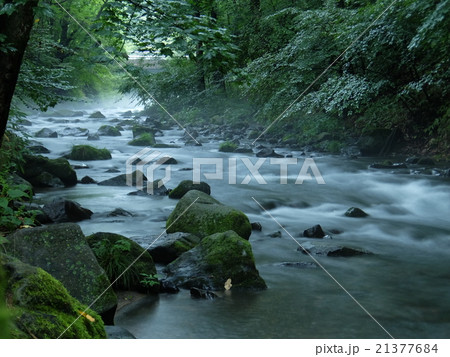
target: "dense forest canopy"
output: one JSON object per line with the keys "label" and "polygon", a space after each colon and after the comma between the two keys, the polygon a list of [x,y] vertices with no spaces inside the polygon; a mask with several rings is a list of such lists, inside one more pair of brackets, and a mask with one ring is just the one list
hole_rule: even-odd
{"label": "dense forest canopy", "polygon": [[[376,129],[397,130],[410,145],[426,145],[427,149],[448,152],[450,125],[450,34],[450,0],[168,0],[118,0],[12,1],[0,0],[0,20],[4,23],[18,17],[26,21],[22,11],[29,6],[34,10],[33,28],[23,59],[9,118],[20,116],[20,109],[26,106],[44,110],[63,100],[90,99],[119,90],[134,95],[149,106],[153,104],[149,92],[178,119],[184,122],[232,123],[237,122],[259,123],[264,127],[278,119],[267,134],[280,136],[285,143],[307,144],[323,133],[329,133],[340,146],[350,137],[356,137]],[[21,31],[11,31],[0,26],[0,53],[4,58],[18,52],[13,43]],[[161,70],[154,71],[148,66],[127,60],[132,52],[142,52],[146,57],[160,60]],[[153,115],[165,114],[153,105]]]}

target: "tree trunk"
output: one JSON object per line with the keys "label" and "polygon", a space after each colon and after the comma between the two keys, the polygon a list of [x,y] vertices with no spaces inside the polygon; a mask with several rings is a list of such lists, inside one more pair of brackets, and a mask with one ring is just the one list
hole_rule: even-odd
{"label": "tree trunk", "polygon": [[23,57],[34,21],[34,9],[40,0],[30,0],[22,5],[16,5],[14,0],[6,0],[4,4],[11,4],[17,9],[10,15],[0,15],[0,35],[5,36],[4,44],[15,49],[14,51],[10,50],[0,54],[0,148],[1,146],[3,137],[5,132],[10,110],[11,102],[15,89]]}

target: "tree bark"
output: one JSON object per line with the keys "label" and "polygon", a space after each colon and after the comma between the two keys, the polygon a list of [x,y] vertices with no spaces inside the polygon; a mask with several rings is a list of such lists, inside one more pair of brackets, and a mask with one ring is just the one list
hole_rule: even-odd
{"label": "tree bark", "polygon": [[4,14],[0,16],[0,35],[6,36],[3,44],[15,49],[13,50],[7,50],[6,53],[0,52],[0,148],[4,136],[11,106],[11,101],[14,93],[22,62],[24,53],[30,36],[30,32],[34,22],[34,9],[40,0],[30,0],[22,5],[16,5],[14,0],[6,0],[4,4],[11,4],[16,7],[15,11],[10,15]]}

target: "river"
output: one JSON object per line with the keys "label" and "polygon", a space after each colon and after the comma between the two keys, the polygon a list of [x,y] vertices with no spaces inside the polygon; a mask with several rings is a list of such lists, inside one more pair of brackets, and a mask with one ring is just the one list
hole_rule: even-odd
{"label": "river", "polygon": [[[280,184],[280,166],[264,162],[259,171],[267,184],[259,184],[251,174],[249,184],[240,184],[250,172],[241,159],[248,158],[255,164],[257,159],[254,155],[218,153],[218,141],[186,147],[181,140],[182,130],[175,126],[156,139],[161,143],[176,143],[180,148],[159,149],[163,154],[175,157],[179,164],[170,166],[171,178],[166,186],[173,189],[182,179],[192,179],[193,172],[182,168],[193,168],[193,158],[221,159],[224,164],[223,180],[208,180],[214,198],[245,212],[252,222],[261,222],[262,232],[253,232],[250,240],[258,269],[268,286],[268,290],[257,292],[230,292],[215,300],[197,300],[190,297],[189,291],[146,298],[121,310],[116,317],[116,324],[126,328],[138,338],[387,338],[450,338],[450,223],[450,187],[448,179],[437,177],[367,169],[374,158],[349,159],[337,156],[314,154],[313,159],[325,182],[319,185],[314,178],[299,184],[294,183],[304,160],[300,153],[277,147],[277,152],[298,158],[299,164],[289,166],[287,184]],[[86,235],[99,231],[119,233],[133,239],[143,246],[148,245],[165,230],[165,220],[178,202],[167,197],[127,196],[134,188],[77,184],[71,188],[38,190],[36,200],[42,204],[58,197],[72,199],[94,212],[92,219],[78,223]],[[76,170],[79,179],[86,175],[100,181],[119,174],[105,172],[112,167],[125,174],[125,161],[141,148],[126,145],[132,138],[132,130],[124,130],[121,137],[101,137],[101,141],[87,141],[86,137],[63,136],[38,140],[52,152],[46,156],[55,158],[70,150],[72,145],[89,144],[112,151],[112,160],[86,162],[89,168]],[[312,258],[297,251],[298,245],[310,240],[300,237],[300,232],[318,223],[326,230],[341,231],[326,243],[362,248],[375,254],[355,257],[315,257],[323,267],[284,266],[283,262],[311,262]],[[49,115],[36,113],[29,116],[32,126],[26,128],[31,134],[46,126],[61,133],[65,127],[84,127],[95,133],[100,126],[115,118],[124,119],[119,113],[138,109],[126,101],[95,107],[85,107],[86,114],[99,109],[107,119],[91,119],[86,115],[70,118],[65,122],[49,121]],[[369,216],[362,219],[344,217],[344,212],[351,206],[361,207]],[[237,184],[230,184],[228,176],[230,157],[237,163]],[[133,213],[135,217],[108,217],[107,213],[116,208],[122,208]],[[202,166],[202,174],[213,171],[213,165]],[[271,238],[268,234],[281,231],[281,237]],[[270,215],[262,210],[257,202],[270,209]],[[166,172],[161,169],[155,172],[162,177]],[[276,221],[280,223],[292,237],[282,230]]]}

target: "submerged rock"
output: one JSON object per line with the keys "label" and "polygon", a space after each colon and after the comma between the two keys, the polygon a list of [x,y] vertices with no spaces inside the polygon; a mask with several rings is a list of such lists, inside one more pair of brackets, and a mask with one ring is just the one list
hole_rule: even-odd
{"label": "submerged rock", "polygon": [[117,297],[109,287],[110,283],[104,270],[100,267],[79,226],[75,224],[67,223],[29,229],[19,230],[8,236],[8,252],[24,262],[44,269],[63,284],[72,296],[78,299],[81,303],[89,305],[99,298],[91,308],[99,313],[106,324],[113,324],[113,319],[117,303]]}
{"label": "submerged rock", "polygon": [[50,218],[52,222],[58,223],[69,222],[76,222],[88,219],[92,216],[93,212],[88,209],[81,207],[81,205],[74,201],[59,198],[54,200],[50,203],[45,204],[43,208],[43,212]]}
{"label": "submerged rock", "polygon": [[325,237],[326,234],[324,232],[321,226],[320,225],[316,225],[308,229],[304,230],[303,235],[304,237],[313,238],[321,238]]}
{"label": "submerged rock", "polygon": [[194,298],[211,300],[217,298],[218,296],[213,291],[201,289],[193,287],[191,288],[190,289],[190,295]]}
{"label": "submerged rock", "polygon": [[[102,232],[99,232],[86,237],[87,242],[94,253],[101,267],[105,270],[109,279],[115,288],[123,290],[134,290],[142,292],[152,291],[156,293],[159,289],[159,283],[156,277],[156,269],[151,255],[138,244],[127,237],[118,234]],[[153,282],[145,279],[151,279],[153,276]]]}
{"label": "submerged rock", "polygon": [[182,197],[169,217],[166,223],[167,233],[183,232],[195,234],[200,237],[204,237],[216,233],[231,230],[235,231],[238,235],[245,239],[249,239],[251,232],[251,225],[247,217],[244,213],[233,208],[224,205],[212,197],[203,192],[195,190],[191,190]]}
{"label": "submerged rock", "polygon": [[120,216],[127,217],[131,217],[135,215],[132,213],[121,208],[117,208],[107,214],[108,217],[116,217]]}
{"label": "submerged rock", "polygon": [[179,199],[183,197],[186,193],[192,190],[197,190],[205,193],[209,195],[210,195],[211,191],[210,187],[207,183],[203,182],[196,183],[194,184],[192,180],[184,180],[180,182],[180,184],[169,193],[169,198],[175,199]]}
{"label": "submerged rock", "polygon": [[148,250],[151,255],[156,263],[168,264],[176,259],[186,252],[193,248],[200,243],[201,239],[193,234],[187,233],[175,233],[171,234],[167,234],[159,238]]}
{"label": "submerged rock", "polygon": [[225,284],[230,278],[233,288],[231,289],[265,289],[266,285],[264,281],[260,276],[256,268],[250,243],[236,234],[233,230],[228,232],[217,233],[204,238],[199,245],[180,256],[179,258],[167,266],[165,270],[167,276],[166,280],[184,288],[195,288],[221,291],[225,289]]}
{"label": "submerged rock", "polygon": [[8,308],[10,312],[12,325],[10,333],[12,338],[24,338],[55,339],[59,337],[66,338],[89,339],[106,337],[103,321],[97,313],[75,299],[60,282],[42,269],[29,265],[11,257],[0,254],[0,267],[4,267],[6,272],[6,294],[8,298]]}
{"label": "submerged rock", "polygon": [[81,137],[88,136],[89,134],[89,130],[85,128],[76,127],[70,128],[72,127],[68,127],[64,129],[62,133],[63,136],[70,136]]}
{"label": "submerged rock", "polygon": [[366,217],[369,215],[361,209],[356,207],[351,207],[346,211],[344,215],[347,217],[362,218]]}
{"label": "submerged rock", "polygon": [[124,328],[119,326],[105,326],[105,329],[107,336],[108,339],[136,339],[136,338],[131,332]]}
{"label": "submerged rock", "polygon": [[89,176],[85,176],[81,179],[80,183],[83,184],[95,184],[98,182],[94,180],[94,179]]}
{"label": "submerged rock", "polygon": [[262,149],[256,153],[256,157],[267,158],[283,158],[284,156],[275,152],[273,149],[269,148],[264,148]]}
{"label": "submerged rock", "polygon": [[370,255],[374,253],[358,248],[353,248],[342,246],[320,245],[312,244],[308,242],[304,242],[306,243],[302,243],[302,247],[297,248],[297,251],[301,251],[304,254],[311,253],[309,254],[318,255],[333,257],[348,257],[364,255]]}

